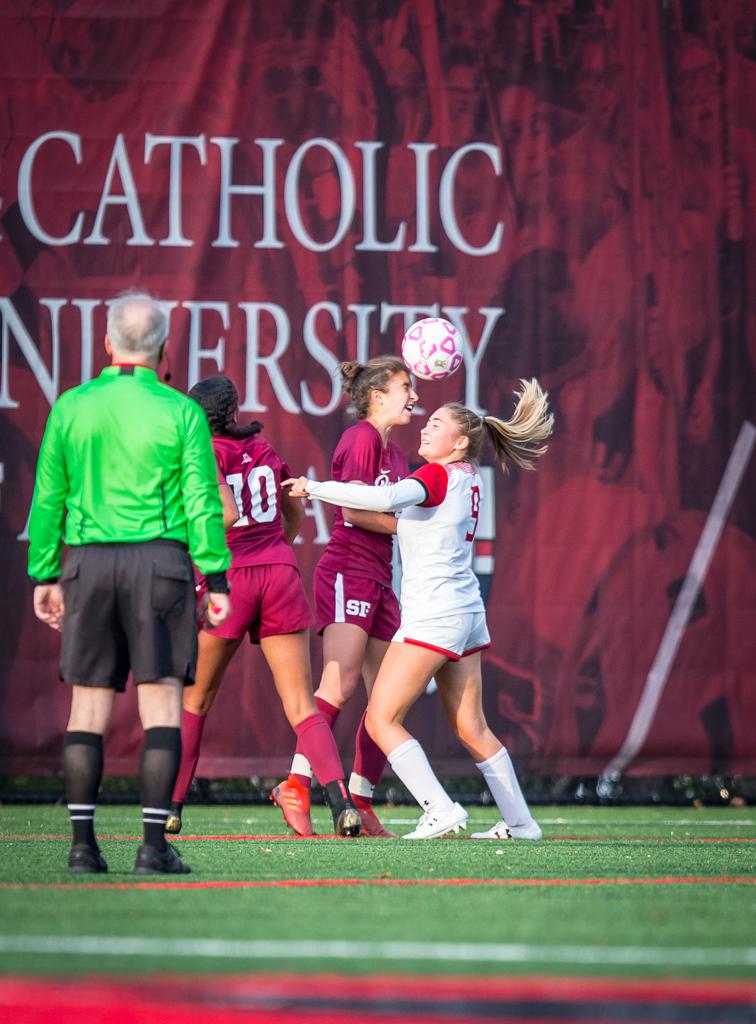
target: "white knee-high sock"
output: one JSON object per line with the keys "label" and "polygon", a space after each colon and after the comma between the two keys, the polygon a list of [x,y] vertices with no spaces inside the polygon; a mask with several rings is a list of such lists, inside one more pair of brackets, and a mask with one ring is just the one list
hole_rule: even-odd
{"label": "white knee-high sock", "polygon": [[475,764],[482,774],[505,823],[512,826],[529,824],[533,819],[520,787],[510,757],[504,746],[488,760]]}
{"label": "white knee-high sock", "polygon": [[421,746],[417,740],[411,739],[397,746],[388,756],[389,765],[425,811],[445,812],[454,806],[452,801],[436,777]]}

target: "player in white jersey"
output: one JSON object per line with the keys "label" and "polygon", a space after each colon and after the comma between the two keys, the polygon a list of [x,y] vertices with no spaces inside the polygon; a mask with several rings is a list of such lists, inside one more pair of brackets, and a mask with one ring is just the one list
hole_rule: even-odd
{"label": "player in white jersey", "polygon": [[400,517],[397,531],[402,562],[402,630],[408,636],[414,636],[415,628],[424,632],[428,623],[464,614],[485,612],[478,581],[472,569],[473,539],[477,523],[482,493],[482,481],[474,466],[465,460],[444,465],[429,463],[411,476],[425,487],[427,494],[425,501],[405,508]]}
{"label": "player in white jersey", "polygon": [[547,401],[536,380],[522,381],[514,414],[507,421],[491,416],[481,417],[456,402],[437,408],[421,431],[419,453],[428,463],[405,480],[382,488],[330,481],[320,483],[303,477],[291,482],[293,497],[310,497],[356,509],[400,512],[396,527],[402,560],[401,624],[383,660],[369,700],[365,725],[395,772],[421,806],[424,812],[416,828],[403,839],[424,839],[440,836],[466,826],[467,812],[451,800],[436,777],[421,746],[402,725],[407,714],[433,676],[450,725],[480,769],[503,818],[487,832],[473,834],[473,839],[542,838],[520,789],[508,752],[487,725],[482,706],[481,650],[490,645],[484,609],[472,564],[472,547],[482,496],[481,479],[476,469],[484,434],[488,434],[504,471],[508,461],[532,470],[554,425]]}

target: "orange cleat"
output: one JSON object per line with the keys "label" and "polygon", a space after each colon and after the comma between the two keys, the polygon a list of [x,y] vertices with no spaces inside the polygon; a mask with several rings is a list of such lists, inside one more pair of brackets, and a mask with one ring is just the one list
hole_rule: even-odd
{"label": "orange cleat", "polygon": [[383,825],[375,813],[371,804],[364,800],[356,797],[352,793],[352,797],[359,812],[362,825],[361,836],[366,837],[389,839],[397,838],[397,834],[385,829]]}
{"label": "orange cleat", "polygon": [[286,822],[294,833],[302,837],[310,837],[314,836],[310,814],[310,790],[290,779],[283,781],[272,790],[270,797],[274,804],[280,808]]}

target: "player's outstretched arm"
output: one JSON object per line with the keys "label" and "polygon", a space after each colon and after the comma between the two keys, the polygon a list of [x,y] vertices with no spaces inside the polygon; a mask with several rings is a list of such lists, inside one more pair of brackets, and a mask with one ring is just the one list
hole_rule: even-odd
{"label": "player's outstretched arm", "polygon": [[292,498],[298,499],[309,498],[308,484],[309,484],[308,478],[303,476],[296,478],[289,478],[282,481],[281,485]]}
{"label": "player's outstretched arm", "polygon": [[427,489],[417,478],[407,478],[389,486],[371,486],[333,481],[320,482],[301,477],[295,479],[284,481],[283,486],[291,485],[291,496],[316,498],[325,502],[351,508],[382,512],[398,511],[423,502],[427,499]]}
{"label": "player's outstretched arm", "polygon": [[[341,511],[345,522],[366,530],[386,535],[396,535],[398,521],[395,514],[354,509],[342,506]],[[351,480],[350,483],[364,486],[365,482],[361,480]]]}

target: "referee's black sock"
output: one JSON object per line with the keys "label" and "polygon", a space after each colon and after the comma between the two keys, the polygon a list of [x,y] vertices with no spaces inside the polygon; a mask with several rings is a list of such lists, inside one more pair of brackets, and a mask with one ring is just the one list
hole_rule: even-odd
{"label": "referee's black sock", "polygon": [[177,727],[156,727],[145,730],[140,770],[143,813],[144,843],[162,851],[166,848],[164,829],[171,805],[171,799],[181,760],[181,730]]}
{"label": "referee's black sock", "polygon": [[96,801],[102,777],[103,763],[103,738],[101,734],[81,731],[67,731],[64,738],[63,765],[67,803],[72,827],[73,844],[85,844],[92,847],[97,846],[94,828],[94,817]]}

